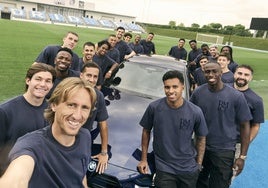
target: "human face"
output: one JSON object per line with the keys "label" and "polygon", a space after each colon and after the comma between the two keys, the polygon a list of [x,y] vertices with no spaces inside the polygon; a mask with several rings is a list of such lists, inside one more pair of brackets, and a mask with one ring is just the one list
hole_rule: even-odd
{"label": "human face", "polygon": [[102,56],[105,55],[108,49],[109,48],[107,44],[103,44],[103,45],[99,47],[97,53]]}
{"label": "human face", "polygon": [[209,49],[207,46],[205,46],[200,49],[202,49],[202,53],[206,55],[207,53],[208,55]]}
{"label": "human face", "polygon": [[94,67],[86,67],[82,73],[81,71],[80,77],[81,79],[90,83],[92,87],[95,87],[97,83],[98,79],[99,71],[99,69]]}
{"label": "human face", "polygon": [[218,51],[216,47],[211,47],[210,46],[209,51],[212,57],[215,57],[218,53]]}
{"label": "human face", "polygon": [[183,40],[179,40],[178,45],[179,48],[183,48],[183,47],[185,43]]}
{"label": "human face", "polygon": [[190,45],[191,49],[196,49],[197,47],[196,48],[196,43],[195,42],[191,42]]}
{"label": "human face", "polygon": [[117,42],[117,38],[112,36],[111,35],[108,39],[108,41],[113,49],[113,46],[114,48]]}
{"label": "human face", "polygon": [[170,104],[172,106],[176,106],[176,104],[180,104],[182,99],[182,94],[184,89],[184,85],[180,82],[178,78],[174,78],[172,79],[168,79],[164,81],[164,86],[165,96],[166,94],[168,104]]}
{"label": "human face", "polygon": [[136,43],[139,43],[141,39],[141,36],[140,35],[136,35],[134,40],[135,40]]}
{"label": "human face", "polygon": [[204,75],[209,85],[217,85],[219,82],[220,84],[222,72],[220,65],[216,63],[207,63],[204,67]]}
{"label": "human face", "polygon": [[223,47],[222,52],[222,53],[229,54],[230,54],[230,51],[228,47]]}
{"label": "human face", "polygon": [[241,67],[242,68],[237,68],[236,72],[234,74],[235,84],[239,87],[243,87],[247,86],[252,79],[253,75],[252,77],[252,73],[249,69]]}
{"label": "human face", "polygon": [[55,69],[61,72],[66,72],[69,68],[71,64],[72,58],[71,54],[66,51],[60,51],[57,55],[55,59]]}
{"label": "human face", "polygon": [[63,47],[66,47],[72,50],[75,48],[78,42],[78,37],[75,35],[71,33],[70,33],[65,37],[63,39]]}
{"label": "human face", "polygon": [[221,65],[221,69],[223,69],[223,70],[227,68],[229,63],[231,62],[226,58],[228,57],[220,56],[217,58],[217,62]]}
{"label": "human face", "polygon": [[130,36],[126,36],[125,38],[124,36],[124,41],[128,43],[130,42],[131,38]]}
{"label": "human face", "polygon": [[78,134],[79,129],[81,128],[88,118],[90,113],[91,107],[91,98],[87,90],[83,88],[80,88],[79,90],[71,92],[65,102],[60,102],[59,104],[55,104],[53,103],[51,107],[52,109],[55,113],[55,118],[52,126],[53,132],[53,134],[56,139],[59,138],[63,138],[70,137],[75,140],[75,136]]}
{"label": "human face", "polygon": [[204,58],[199,61],[202,71],[203,69],[204,71],[204,65],[208,63],[208,59],[206,58]]}
{"label": "human face", "polygon": [[26,78],[26,83],[28,86],[27,93],[31,94],[29,95],[35,98],[45,98],[45,97],[49,92],[53,85],[53,81],[52,83],[53,78],[51,73],[46,71],[42,71],[34,74],[30,80],[30,78]]}
{"label": "human face", "polygon": [[152,41],[154,37],[154,35],[150,34],[147,36],[147,41]]}
{"label": "human face", "polygon": [[122,38],[125,32],[126,31],[122,29],[118,29],[116,35],[117,38],[120,39]]}
{"label": "human face", "polygon": [[95,53],[95,47],[94,46],[90,46],[86,45],[84,48],[82,53],[84,58],[85,58],[86,62],[91,61],[92,61],[93,57]]}

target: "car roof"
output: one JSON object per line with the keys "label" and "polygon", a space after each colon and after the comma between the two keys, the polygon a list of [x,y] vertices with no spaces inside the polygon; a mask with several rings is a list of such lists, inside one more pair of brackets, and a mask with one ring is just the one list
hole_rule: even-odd
{"label": "car roof", "polygon": [[154,55],[150,56],[146,55],[137,55],[139,56],[134,56],[128,60],[131,62],[133,62],[143,64],[148,64],[152,65],[152,64],[156,66],[163,67],[170,69],[172,69],[179,70],[183,72],[186,71],[186,61],[184,60],[178,60],[174,58],[169,56],[159,55]]}

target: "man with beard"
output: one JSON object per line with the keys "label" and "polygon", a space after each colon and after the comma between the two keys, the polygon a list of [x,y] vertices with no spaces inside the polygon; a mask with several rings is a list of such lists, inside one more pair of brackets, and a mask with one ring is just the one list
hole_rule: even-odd
{"label": "man with beard", "polygon": [[52,88],[46,97],[46,98],[50,98],[51,95],[57,85],[64,79],[68,77],[78,77],[80,76],[80,72],[70,69],[72,63],[73,51],[68,48],[61,48],[59,49],[54,61],[56,74],[56,78]]}
{"label": "man with beard", "polygon": [[[108,114],[103,94],[99,90],[95,88],[98,80],[99,78],[100,67],[95,63],[93,62],[91,63],[86,63],[83,67],[80,74],[80,78],[85,81],[89,83],[89,84],[96,89],[95,90],[97,97],[97,102],[95,106],[95,110],[93,111],[92,115],[86,122],[84,126],[84,128],[88,129],[91,133],[92,137],[92,141],[94,141],[95,137],[97,137],[98,133],[100,133],[101,141],[101,146],[99,151],[97,147],[96,149],[98,153],[97,152],[96,154],[94,148],[92,151],[94,155],[92,158],[98,159],[98,165],[95,172],[102,173],[107,169],[108,163],[108,128],[107,124]],[[93,124],[95,120],[98,123],[97,128],[93,129]]]}
{"label": "man with beard", "polygon": [[[88,63],[94,63],[93,60],[93,56],[94,56],[96,52],[95,48],[95,44],[91,42],[85,42],[83,46],[83,49],[82,53],[83,55],[80,59],[79,57],[79,62],[80,70],[82,73],[83,66]],[[96,87],[100,90],[101,88],[102,83],[103,85],[103,78],[101,70],[99,70],[98,81],[97,79]]]}
{"label": "man with beard", "polygon": [[[264,109],[263,102],[262,98],[249,88],[249,82],[252,80],[253,76],[253,69],[248,65],[239,65],[236,69],[236,70],[234,74],[234,82],[233,87],[239,91],[243,93],[246,99],[252,116],[252,120],[250,122],[250,141],[251,143],[256,136],[257,136],[260,126],[261,123],[264,123]],[[241,145],[239,141],[239,136],[238,137],[238,142],[236,145],[236,149],[235,158],[238,158],[240,154],[240,149]],[[233,176],[234,180],[235,176]],[[235,170],[234,173],[236,173]],[[239,131],[238,134],[239,135]]]}
{"label": "man with beard", "polygon": [[264,109],[263,102],[262,98],[251,89],[249,87],[249,82],[252,80],[253,76],[253,69],[248,65],[239,65],[236,69],[234,76],[235,81],[234,84],[234,88],[242,92],[244,95],[246,99],[251,112],[253,118],[250,122],[250,143],[257,136],[259,129],[261,123],[264,123]]}
{"label": "man with beard", "polygon": [[[209,132],[206,138],[206,149],[203,162],[203,169],[200,173],[196,188],[227,188],[230,186],[233,169],[237,170],[237,176],[241,173],[243,169],[249,144],[250,136],[250,127],[249,122],[252,118],[246,99],[242,93],[223,83],[221,79],[222,73],[221,66],[217,63],[207,63],[204,67],[204,73],[207,83],[202,85],[195,89],[190,99],[191,103],[192,102],[201,108],[204,114]],[[235,146],[237,142],[237,128],[241,129],[239,130],[241,146],[240,156],[234,161],[235,150]]]}

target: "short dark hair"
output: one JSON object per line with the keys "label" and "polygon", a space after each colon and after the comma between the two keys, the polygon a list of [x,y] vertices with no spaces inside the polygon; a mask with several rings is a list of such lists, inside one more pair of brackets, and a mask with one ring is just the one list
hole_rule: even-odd
{"label": "short dark hair", "polygon": [[98,47],[99,47],[105,44],[108,46],[108,51],[111,47],[110,43],[106,40],[101,40],[103,41],[98,42]]}
{"label": "short dark hair", "polygon": [[224,53],[220,53],[217,58],[218,59],[220,57],[226,57],[230,62],[231,59],[229,54]]}
{"label": "short dark hair", "polygon": [[121,26],[120,26],[115,29],[117,30],[124,30],[125,32],[125,28]]}
{"label": "short dark hair", "polygon": [[100,67],[94,62],[88,62],[90,63],[85,63],[82,68],[81,70],[82,74],[84,72],[86,68],[92,68],[90,67],[94,68],[98,68],[96,69],[100,70]]}
{"label": "short dark hair", "polygon": [[73,54],[72,50],[66,47],[62,47],[64,48],[60,48],[57,53],[60,53],[58,52],[64,51],[70,53],[73,58]]}
{"label": "short dark hair", "polygon": [[132,34],[128,32],[124,34],[124,37],[130,36],[128,37],[132,38]]}
{"label": "short dark hair", "polygon": [[193,42],[196,43],[198,42],[194,39],[193,39],[189,41],[189,44]]}
{"label": "short dark hair", "polygon": [[185,39],[184,38],[180,38],[179,41],[181,41],[181,40],[185,42]]}
{"label": "short dark hair", "polygon": [[162,80],[163,82],[169,79],[178,78],[181,83],[184,84],[184,77],[182,73],[176,70],[171,70],[167,72],[163,75]]}
{"label": "short dark hair", "polygon": [[147,33],[150,34],[154,36],[154,33],[152,32]]}
{"label": "short dark hair", "polygon": [[85,42],[83,46],[83,48],[86,46],[93,46],[95,49],[95,44],[92,42]]}
{"label": "short dark hair", "polygon": [[209,56],[203,55],[202,55],[199,60],[200,62],[202,59],[206,59],[209,60],[208,57]]}
{"label": "short dark hair", "polygon": [[252,67],[250,65],[242,64],[240,66],[239,64],[236,68],[236,70],[239,68],[244,68],[250,70],[253,76],[254,71]]}
{"label": "short dark hair", "polygon": [[201,48],[205,47],[209,47],[208,44],[205,43],[201,45]]}

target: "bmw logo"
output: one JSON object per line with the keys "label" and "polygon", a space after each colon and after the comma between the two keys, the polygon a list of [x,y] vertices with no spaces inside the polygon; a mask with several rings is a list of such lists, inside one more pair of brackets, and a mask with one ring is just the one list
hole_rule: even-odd
{"label": "bmw logo", "polygon": [[89,172],[94,172],[97,166],[97,162],[92,160],[93,161],[90,161],[89,165],[88,163],[88,168],[87,168]]}

